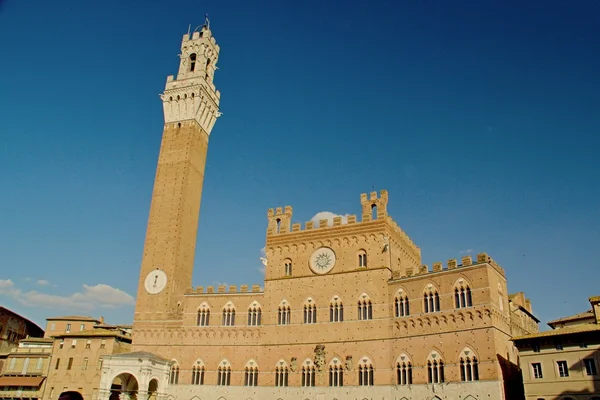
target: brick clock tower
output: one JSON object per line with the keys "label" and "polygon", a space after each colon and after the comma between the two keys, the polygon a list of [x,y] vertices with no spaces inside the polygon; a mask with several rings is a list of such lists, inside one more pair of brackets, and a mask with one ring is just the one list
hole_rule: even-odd
{"label": "brick clock tower", "polygon": [[184,35],[181,46],[180,63],[177,77],[168,76],[162,99],[165,121],[149,215],[140,274],[134,320],[134,327],[169,326],[179,326],[183,317],[182,303],[184,292],[192,286],[193,266],[204,175],[209,137],[216,120],[220,115],[219,109],[220,93],[216,90],[213,80],[220,49],[213,37],[207,20],[201,29]]}

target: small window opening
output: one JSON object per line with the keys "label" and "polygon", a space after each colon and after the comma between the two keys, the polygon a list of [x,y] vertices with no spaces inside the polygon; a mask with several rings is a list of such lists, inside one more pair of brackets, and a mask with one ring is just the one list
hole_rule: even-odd
{"label": "small window opening", "polygon": [[193,53],[189,56],[190,64],[190,72],[193,72],[195,70],[196,60],[196,55],[197,54]]}
{"label": "small window opening", "polygon": [[280,233],[281,223],[281,219],[277,218],[279,219],[276,219],[276,233]]}
{"label": "small window opening", "polygon": [[376,204],[372,204],[371,208],[372,212],[372,220],[377,220],[377,206]]}

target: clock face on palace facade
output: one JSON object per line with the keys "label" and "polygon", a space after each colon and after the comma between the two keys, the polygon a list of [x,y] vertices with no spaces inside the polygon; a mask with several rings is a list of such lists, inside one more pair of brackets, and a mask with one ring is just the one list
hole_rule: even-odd
{"label": "clock face on palace facade", "polygon": [[312,271],[317,274],[325,274],[331,271],[335,264],[336,260],[336,256],[334,252],[331,248],[327,247],[321,247],[313,252],[311,256],[309,261],[309,265]]}

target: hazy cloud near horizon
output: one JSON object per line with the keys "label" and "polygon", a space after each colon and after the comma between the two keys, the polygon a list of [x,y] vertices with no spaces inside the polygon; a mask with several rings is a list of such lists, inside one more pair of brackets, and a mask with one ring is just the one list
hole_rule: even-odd
{"label": "hazy cloud near horizon", "polygon": [[[82,290],[69,295],[59,295],[41,292],[34,290],[24,291],[18,288],[11,279],[0,279],[0,296],[8,297],[27,307],[41,307],[53,309],[68,310],[90,311],[101,308],[115,308],[123,306],[130,306],[135,304],[134,297],[123,291],[106,284],[89,285],[85,284],[82,285]],[[38,280],[36,283],[41,286],[50,286],[50,282],[43,280]]]}

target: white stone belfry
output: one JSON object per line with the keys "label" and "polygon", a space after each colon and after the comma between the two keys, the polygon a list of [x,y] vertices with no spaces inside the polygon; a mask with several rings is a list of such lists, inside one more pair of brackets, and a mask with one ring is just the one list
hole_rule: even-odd
{"label": "white stone belfry", "polygon": [[217,119],[221,114],[219,110],[220,93],[215,87],[213,80],[220,49],[209,27],[206,23],[201,30],[183,36],[181,47],[179,70],[176,79],[172,75],[168,76],[164,93],[160,95],[163,102],[163,106],[165,123],[170,123],[194,120],[210,135],[212,129]]}

